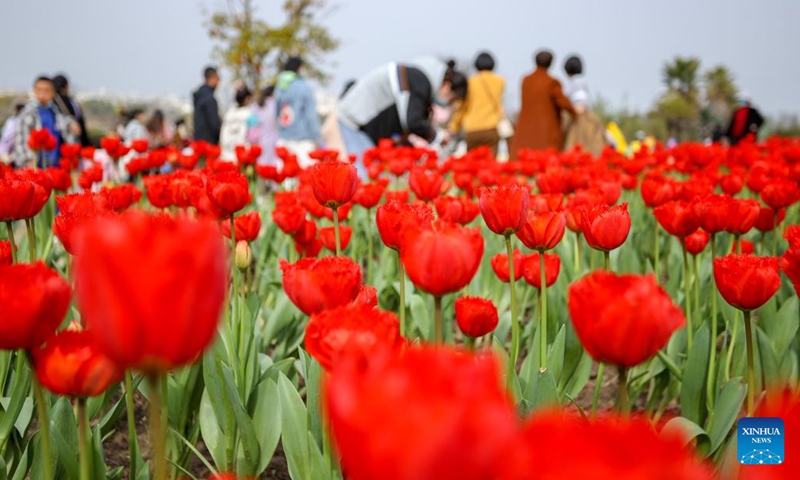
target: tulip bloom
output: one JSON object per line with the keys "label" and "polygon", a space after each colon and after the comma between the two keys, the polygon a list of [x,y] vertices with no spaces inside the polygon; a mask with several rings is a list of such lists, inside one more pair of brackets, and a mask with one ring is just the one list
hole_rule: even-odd
{"label": "tulip bloom", "polygon": [[247,206],[251,201],[251,196],[249,190],[249,184],[245,175],[235,172],[225,172],[211,175],[207,178],[206,183],[207,196],[213,205],[223,218],[231,217],[235,213]]}
{"label": "tulip bloom", "polygon": [[688,253],[694,255],[698,255],[705,249],[709,242],[711,237],[707,232],[699,228],[698,230],[682,239],[685,248]]}
{"label": "tulip bloom", "polygon": [[377,308],[378,305],[377,290],[376,288],[372,286],[362,285],[360,289],[357,297],[351,305],[358,305],[367,306],[371,308]]}
{"label": "tulip bloom", "polygon": [[753,338],[751,322],[751,312],[765,304],[779,290],[781,282],[777,257],[759,257],[749,254],[731,254],[726,256],[714,259],[714,277],[717,288],[722,296],[728,303],[744,312],[745,333],[748,363],[748,372],[747,407],[748,416],[752,416],[755,403],[755,387]]}
{"label": "tulip bloom", "polygon": [[76,254],[74,268],[77,298],[87,329],[93,333],[100,349],[121,367],[136,369],[155,374],[192,362],[206,349],[215,334],[226,292],[227,273],[225,248],[217,226],[212,222],[145,214],[131,210],[117,217],[103,219],[84,225],[74,236]]}
{"label": "tulip bloom", "polygon": [[418,199],[426,202],[430,201],[439,196],[442,192],[444,184],[444,180],[440,174],[436,171],[429,171],[422,167],[414,167],[409,175],[408,183],[410,188]]}
{"label": "tulip bloom", "polygon": [[796,226],[788,227],[784,237],[789,240],[790,246],[781,257],[780,264],[781,269],[790,280],[795,288],[795,292],[800,296],[800,227]]}
{"label": "tulip bloom", "polygon": [[349,304],[357,298],[361,285],[362,275],[360,266],[351,259],[344,257],[327,257],[320,259],[304,259],[292,264],[281,260],[281,268],[283,272],[283,288],[290,300],[305,314],[309,316],[336,307]]}
{"label": "tulip bloom", "polygon": [[[236,242],[242,241],[250,242],[254,240],[258,237],[261,227],[261,222],[260,215],[257,211],[253,211],[234,218],[234,230]],[[222,221],[220,225],[223,236],[227,238],[231,238],[231,226],[229,221]]]}
{"label": "tulip bloom", "polygon": [[122,211],[128,208],[133,204],[139,201],[142,195],[141,191],[131,184],[126,184],[111,188],[104,188],[102,191],[108,199],[109,204],[112,209],[118,212]]}
{"label": "tulip bloom", "polygon": [[609,207],[605,205],[598,205],[589,210],[584,210],[581,219],[582,232],[587,242],[592,248],[606,252],[620,247],[626,240],[630,231],[631,221],[627,208],[627,202],[613,207]]}
{"label": "tulip bloom", "polygon": [[[522,274],[527,284],[541,290],[540,257],[541,253],[537,252],[531,253],[522,257]],[[555,254],[544,253],[545,263],[545,283],[548,288],[555,284],[560,272],[561,260],[559,256]]]}
{"label": "tulip bloom", "polygon": [[70,304],[71,290],[69,283],[56,272],[41,262],[31,264],[19,264],[0,266],[0,341],[0,350],[31,349],[38,348],[50,335],[54,334],[64,318]]}
{"label": "tulip bloom", "polygon": [[[506,283],[510,282],[509,262],[507,253],[499,253],[491,257],[490,261],[493,271],[501,282]],[[519,280],[522,276],[522,265],[523,257],[519,250],[515,249],[513,253],[514,273],[515,280]]]}
{"label": "tulip bloom", "polygon": [[54,394],[78,397],[93,397],[101,394],[111,385],[122,379],[124,371],[119,367],[99,349],[89,331],[65,331],[49,338],[44,347],[32,350],[33,363],[40,383]]}
{"label": "tulip bloom", "polygon": [[316,163],[309,169],[313,194],[318,203],[329,208],[336,208],[349,202],[355,194],[357,189],[359,180],[355,166],[335,160],[324,160]]}
{"label": "tulip bloom", "polygon": [[[328,378],[324,392],[330,430],[346,476],[353,480],[379,479],[384,480],[439,479],[480,480],[495,477],[497,465],[513,443],[516,426],[515,409],[501,386],[497,361],[492,356],[474,356],[442,347],[409,348],[400,355],[393,353],[374,354],[366,364],[358,354],[355,359],[338,363]],[[397,415],[398,405],[414,415]]]}
{"label": "tulip bloom", "polygon": [[293,235],[303,228],[304,224],[306,221],[306,209],[297,203],[293,205],[282,205],[278,206],[273,210],[272,215],[273,222],[285,233],[288,235]]}
{"label": "tulip bloom", "polygon": [[785,219],[786,213],[786,209],[781,209],[776,211],[769,207],[760,207],[759,214],[755,224],[756,229],[762,232],[768,232],[773,230]]}
{"label": "tulip bloom", "polygon": [[526,246],[531,249],[541,251],[553,249],[560,242],[564,235],[566,224],[566,219],[563,213],[559,212],[553,212],[537,213],[529,212],[527,220],[523,228],[518,231],[516,235],[522,242]]}
{"label": "tulip bloom", "polygon": [[34,182],[17,178],[13,176],[6,178],[0,177],[0,222],[9,222],[24,219],[31,218],[39,212],[46,202],[47,197],[42,198],[37,192],[37,186]]}
{"label": "tulip bloom", "polygon": [[755,225],[761,210],[760,204],[755,199],[734,199],[731,202],[726,231],[735,235],[743,235],[749,232]]}
{"label": "tulip bloom", "polygon": [[660,225],[671,235],[678,237],[685,237],[696,231],[699,227],[699,223],[694,214],[694,210],[691,203],[683,201],[672,201],[655,208],[653,212]]}
{"label": "tulip bloom", "polygon": [[459,297],[455,302],[455,313],[456,321],[460,330],[466,335],[473,338],[477,338],[491,333],[497,326],[499,322],[499,318],[497,308],[491,300],[472,296]]}
{"label": "tulip bloom", "polygon": [[731,220],[733,205],[732,198],[726,195],[712,194],[707,194],[695,198],[691,203],[693,213],[698,225],[705,231],[712,235],[722,231],[726,230]]}
{"label": "tulip bloom", "polygon": [[11,265],[13,262],[13,257],[11,249],[11,245],[9,241],[0,241],[0,266]]}
{"label": "tulip bloom", "polygon": [[646,205],[651,208],[654,208],[673,200],[676,194],[674,186],[672,181],[659,175],[648,175],[643,181],[641,185],[641,195]]}
{"label": "tulip bloom", "polygon": [[499,235],[510,236],[522,229],[527,219],[530,194],[527,188],[516,184],[483,190],[480,196],[480,207],[483,218],[490,230]]}
{"label": "tulip bloom", "polygon": [[382,179],[371,183],[364,183],[359,185],[353,200],[363,208],[370,209],[378,205],[388,184],[388,179]]}
{"label": "tulip bloom", "polygon": [[53,189],[62,192],[66,192],[72,185],[72,179],[70,176],[69,171],[62,168],[54,167],[49,167],[46,171],[50,178]]}
{"label": "tulip bloom", "polygon": [[339,356],[346,351],[348,355],[361,354],[367,360],[374,349],[388,349],[399,350],[405,342],[399,332],[399,321],[393,313],[382,311],[366,305],[350,305],[325,310],[311,316],[305,330],[305,345],[307,352],[327,370],[331,370]]}
{"label": "tulip bloom", "polygon": [[411,205],[396,201],[390,201],[377,208],[376,217],[376,223],[381,239],[386,246],[400,252],[403,235],[406,228],[430,225],[434,218],[433,213],[429,207],[425,205]]}
{"label": "tulip bloom", "polygon": [[[505,453],[500,471],[495,478],[506,480],[552,479],[596,479],[600,480],[633,479],[712,480],[717,477],[712,468],[704,463],[692,448],[688,447],[684,434],[675,430],[658,433],[647,419],[606,415],[587,421],[577,416],[555,411],[537,413],[527,421],[517,439]],[[579,460],[574,457],[574,451],[582,452]]]}
{"label": "tulip bloom", "polygon": [[[320,240],[324,248],[332,252],[336,252],[335,233],[334,227],[323,227],[318,230]],[[340,226],[340,233],[341,249],[343,250],[348,247],[352,234],[352,228],[348,226]]]}
{"label": "tulip bloom", "polygon": [[672,334],[686,323],[681,309],[676,306],[663,288],[659,286],[653,276],[619,275],[599,270],[584,277],[570,286],[568,292],[568,306],[573,326],[580,341],[589,354],[598,361],[629,368],[648,360],[667,344]]}
{"label": "tulip bloom", "polygon": [[770,181],[760,192],[761,199],[770,207],[775,210],[782,209],[790,206],[797,202],[800,197],[800,188],[797,183],[793,181],[780,179]]}

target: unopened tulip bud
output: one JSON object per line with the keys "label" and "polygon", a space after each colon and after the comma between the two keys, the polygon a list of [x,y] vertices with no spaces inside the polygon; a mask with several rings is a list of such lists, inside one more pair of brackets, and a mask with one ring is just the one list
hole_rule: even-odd
{"label": "unopened tulip bud", "polygon": [[252,259],[252,252],[247,241],[238,241],[235,250],[235,263],[238,269],[242,271],[246,270],[250,266]]}

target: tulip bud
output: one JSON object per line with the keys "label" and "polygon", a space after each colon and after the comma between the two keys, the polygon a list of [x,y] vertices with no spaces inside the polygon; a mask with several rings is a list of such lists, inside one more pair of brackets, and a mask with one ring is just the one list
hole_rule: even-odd
{"label": "tulip bud", "polygon": [[252,259],[252,252],[249,246],[248,242],[242,240],[237,243],[235,250],[235,263],[237,268],[242,271],[246,270],[250,266]]}

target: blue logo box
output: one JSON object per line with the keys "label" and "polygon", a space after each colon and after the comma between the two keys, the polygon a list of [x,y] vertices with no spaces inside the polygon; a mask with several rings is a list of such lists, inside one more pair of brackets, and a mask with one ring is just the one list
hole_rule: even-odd
{"label": "blue logo box", "polygon": [[778,418],[743,418],[738,421],[737,431],[738,462],[745,465],[777,465],[784,462],[784,439],[785,432],[783,419]]}

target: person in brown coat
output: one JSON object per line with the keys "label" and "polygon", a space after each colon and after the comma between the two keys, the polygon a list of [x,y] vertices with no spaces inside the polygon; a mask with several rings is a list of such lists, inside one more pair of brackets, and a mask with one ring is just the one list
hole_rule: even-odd
{"label": "person in brown coat", "polygon": [[560,82],[548,74],[548,70],[552,63],[553,57],[552,53],[546,50],[538,52],[535,58],[537,69],[522,80],[522,104],[516,127],[515,134],[510,144],[509,153],[512,159],[517,158],[519,149],[543,149],[552,148],[560,151],[563,147],[563,139],[561,111],[566,111],[574,118],[577,114],[570,100],[564,95]]}

